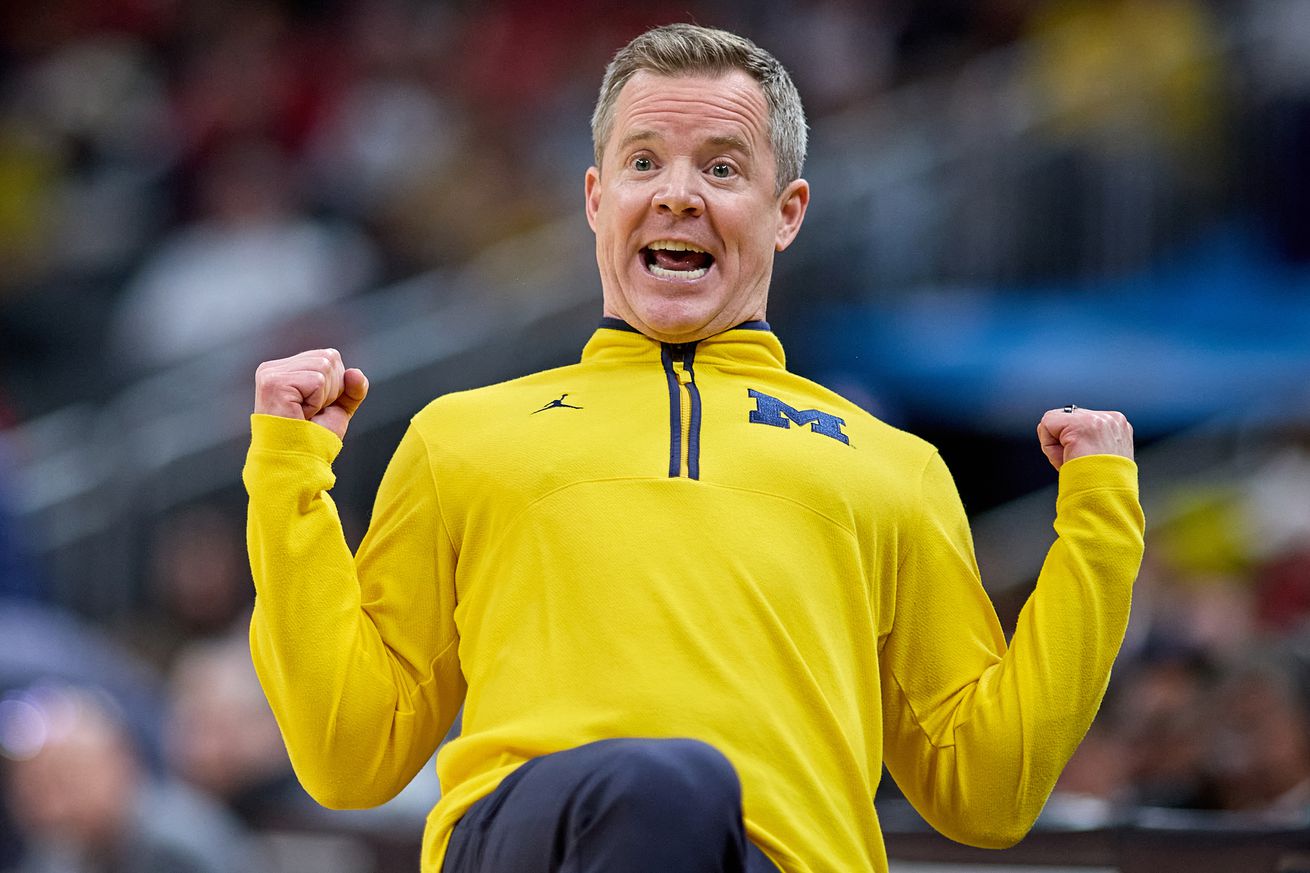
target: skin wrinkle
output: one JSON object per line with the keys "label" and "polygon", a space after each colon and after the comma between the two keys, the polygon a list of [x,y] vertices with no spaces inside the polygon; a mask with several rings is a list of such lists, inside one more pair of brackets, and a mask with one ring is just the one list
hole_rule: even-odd
{"label": "skin wrinkle", "polygon": [[[754,156],[754,151],[747,141],[736,135],[723,134],[710,136],[705,139],[706,144],[739,152],[745,157],[750,158]],[[619,145],[616,151],[623,153],[638,143],[651,142],[663,142],[663,137],[655,130],[640,130],[627,135]]]}
{"label": "skin wrinkle", "polygon": [[[761,94],[753,94],[747,89],[744,95],[726,91],[723,103],[694,100],[679,100],[662,94],[648,95],[635,99],[627,110],[630,116],[627,124],[636,124],[649,117],[656,121],[663,120],[670,111],[688,114],[700,113],[702,122],[708,124],[716,122],[739,128],[737,133],[710,134],[703,139],[706,145],[722,146],[731,143],[742,143],[739,149],[746,157],[753,157],[755,152],[747,144],[753,139],[763,138],[767,143],[767,132],[762,125],[762,114],[768,111]],[[630,146],[633,139],[664,139],[656,129],[638,131],[624,137],[624,144]],[[770,148],[761,162],[771,178],[777,170]],[[620,107],[624,106],[621,94]]]}
{"label": "skin wrinkle", "polygon": [[[713,115],[723,115],[725,120],[739,124],[745,132],[756,129],[765,145],[770,144],[767,126],[768,106],[757,84],[753,89],[747,89],[744,95],[734,94],[725,95],[725,102],[691,98],[671,100],[664,94],[656,94],[633,100],[630,110],[638,118],[648,104],[674,102],[686,113],[703,112]],[[620,93],[615,120],[615,131],[623,127],[621,114],[626,93],[635,80],[646,78],[674,81],[681,79],[711,82],[738,78],[754,83],[744,72],[736,71],[721,76],[707,75],[673,77],[661,76],[642,70],[633,76]],[[655,134],[653,130],[639,130],[625,135],[617,150],[621,152],[630,144],[630,140]],[[767,150],[771,172],[777,172],[771,145]],[[607,144],[603,149],[603,155],[610,152]],[[748,136],[738,140],[744,144],[749,140]],[[627,124],[636,123],[636,117]]]}

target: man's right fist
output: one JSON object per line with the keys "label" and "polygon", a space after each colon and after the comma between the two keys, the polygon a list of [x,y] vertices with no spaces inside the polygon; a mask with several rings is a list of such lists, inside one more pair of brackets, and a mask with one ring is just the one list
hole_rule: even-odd
{"label": "man's right fist", "polygon": [[303,352],[292,357],[262,363],[256,371],[254,412],[313,422],[324,427],[343,440],[350,419],[364,399],[368,390],[368,380],[359,369],[345,369],[339,352],[334,349],[321,349]]}

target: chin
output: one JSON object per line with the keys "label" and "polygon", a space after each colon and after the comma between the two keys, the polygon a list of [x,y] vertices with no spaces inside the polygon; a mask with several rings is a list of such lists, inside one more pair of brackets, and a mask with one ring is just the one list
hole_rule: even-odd
{"label": "chin", "polygon": [[655,338],[671,342],[684,342],[702,339],[717,331],[714,324],[718,313],[707,312],[698,307],[689,307],[665,302],[659,305],[633,308],[641,323],[638,327],[643,326],[655,335]]}

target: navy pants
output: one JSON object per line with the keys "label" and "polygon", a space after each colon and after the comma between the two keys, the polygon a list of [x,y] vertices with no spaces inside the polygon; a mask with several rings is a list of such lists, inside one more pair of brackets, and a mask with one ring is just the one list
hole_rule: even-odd
{"label": "navy pants", "polygon": [[741,789],[737,773],[724,755],[710,745],[691,739],[606,739],[528,761],[506,778],[496,790],[473,805],[453,830],[442,873],[778,873],[777,868],[746,837],[742,820]]}

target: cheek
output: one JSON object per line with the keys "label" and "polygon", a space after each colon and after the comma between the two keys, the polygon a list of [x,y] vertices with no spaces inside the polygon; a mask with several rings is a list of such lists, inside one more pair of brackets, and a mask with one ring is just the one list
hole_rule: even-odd
{"label": "cheek", "polygon": [[744,263],[752,269],[761,269],[769,266],[776,251],[774,225],[765,217],[756,217],[752,222],[742,227],[742,242],[739,254]]}
{"label": "cheek", "polygon": [[627,235],[627,228],[630,223],[626,218],[620,204],[611,203],[598,214],[597,227],[596,231],[598,239],[604,247],[613,249],[624,245]]}
{"label": "cheek", "polygon": [[777,211],[772,201],[762,202],[753,200],[725,213],[722,219],[724,233],[732,233],[738,239],[744,256],[767,258],[774,251],[776,240],[778,221]]}

